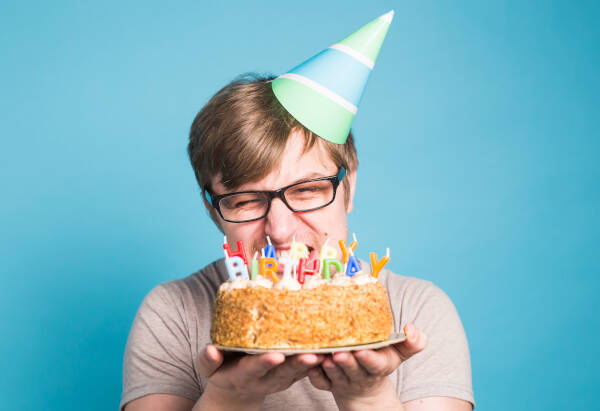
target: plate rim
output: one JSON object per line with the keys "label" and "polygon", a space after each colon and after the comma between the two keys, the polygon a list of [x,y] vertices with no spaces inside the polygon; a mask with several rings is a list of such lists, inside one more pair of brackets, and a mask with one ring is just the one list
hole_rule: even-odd
{"label": "plate rim", "polygon": [[392,332],[387,340],[366,344],[336,347],[332,347],[300,349],[279,348],[267,349],[217,345],[219,344],[212,344],[221,351],[236,352],[240,352],[250,354],[260,354],[272,352],[279,352],[285,355],[290,355],[307,353],[324,354],[339,352],[381,348],[404,341],[406,338],[405,334],[401,332]]}

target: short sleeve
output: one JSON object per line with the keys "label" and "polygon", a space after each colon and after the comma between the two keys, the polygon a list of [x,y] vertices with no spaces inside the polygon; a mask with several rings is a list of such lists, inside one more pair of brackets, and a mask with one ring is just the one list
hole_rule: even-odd
{"label": "short sleeve", "polygon": [[416,280],[404,290],[402,305],[402,329],[406,322],[411,322],[428,336],[428,345],[423,351],[415,355],[401,365],[401,388],[400,397],[403,402],[433,396],[443,396],[461,399],[469,402],[474,405],[474,399],[472,387],[469,349],[465,333],[457,311],[449,297],[440,289],[428,281]]}
{"label": "short sleeve", "polygon": [[137,398],[154,393],[164,393],[177,395],[194,400],[201,396],[201,385],[194,369],[189,335],[184,308],[178,290],[167,283],[156,287],[145,297],[137,313],[129,335],[124,356],[123,375],[123,390],[120,409],[127,403]]}

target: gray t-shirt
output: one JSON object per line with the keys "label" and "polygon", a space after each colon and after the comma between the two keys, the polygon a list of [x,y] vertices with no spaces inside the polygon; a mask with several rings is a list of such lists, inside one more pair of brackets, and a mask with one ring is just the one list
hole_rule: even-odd
{"label": "gray t-shirt", "polygon": [[[210,343],[210,329],[212,308],[219,285],[229,278],[222,258],[186,278],[158,285],[144,299],[138,311],[130,332],[124,358],[121,410],[127,402],[151,393],[169,393],[197,401],[208,382],[198,374],[197,361],[205,346]],[[414,278],[401,276],[384,269],[378,277],[388,290],[394,322],[394,332],[401,331],[408,321],[428,335],[428,346],[402,364],[390,377],[402,402],[425,397],[438,396],[454,397],[474,403],[471,381],[470,361],[467,340],[456,309],[446,294],[430,282]],[[336,410],[337,406],[330,392],[318,390],[311,385],[307,377],[284,391],[269,395],[263,404],[262,410]]]}

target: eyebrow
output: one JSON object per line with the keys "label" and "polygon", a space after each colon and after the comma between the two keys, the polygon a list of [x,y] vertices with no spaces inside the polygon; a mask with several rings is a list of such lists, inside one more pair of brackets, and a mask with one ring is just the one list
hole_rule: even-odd
{"label": "eyebrow", "polygon": [[[281,187],[286,187],[297,183],[312,179],[319,178],[329,177],[336,174],[325,174],[318,172],[311,172]],[[246,189],[240,190],[240,187],[236,187],[236,188],[229,192],[229,193],[233,193],[242,191],[263,191],[265,190],[250,189]],[[221,180],[221,184],[225,184],[222,182]]]}
{"label": "eyebrow", "polygon": [[317,172],[312,172],[298,179],[291,183],[286,185],[286,186],[298,183],[307,180],[324,177],[329,177],[330,175]]}

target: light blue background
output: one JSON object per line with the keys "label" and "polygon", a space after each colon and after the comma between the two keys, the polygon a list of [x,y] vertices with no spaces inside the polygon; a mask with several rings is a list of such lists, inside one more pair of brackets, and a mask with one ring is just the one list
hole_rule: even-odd
{"label": "light blue background", "polygon": [[450,295],[461,315],[470,343],[476,400],[480,410],[592,409],[599,385],[599,216],[599,10],[595,2],[505,1],[374,1],[359,7],[346,2],[243,2],[211,5],[207,2],[11,2],[0,5],[0,175],[1,355],[0,390],[3,409],[102,410],[117,408],[121,387],[121,361],[129,327],[142,297],[157,283],[185,276],[220,255],[221,237],[205,213],[185,151],[188,129],[195,114],[212,94],[238,74],[247,71],[284,72],[393,7],[397,13],[362,100],[354,126],[361,161],[355,210],[350,217],[351,229],[359,235],[361,257],[392,247],[392,270],[434,281]]}

